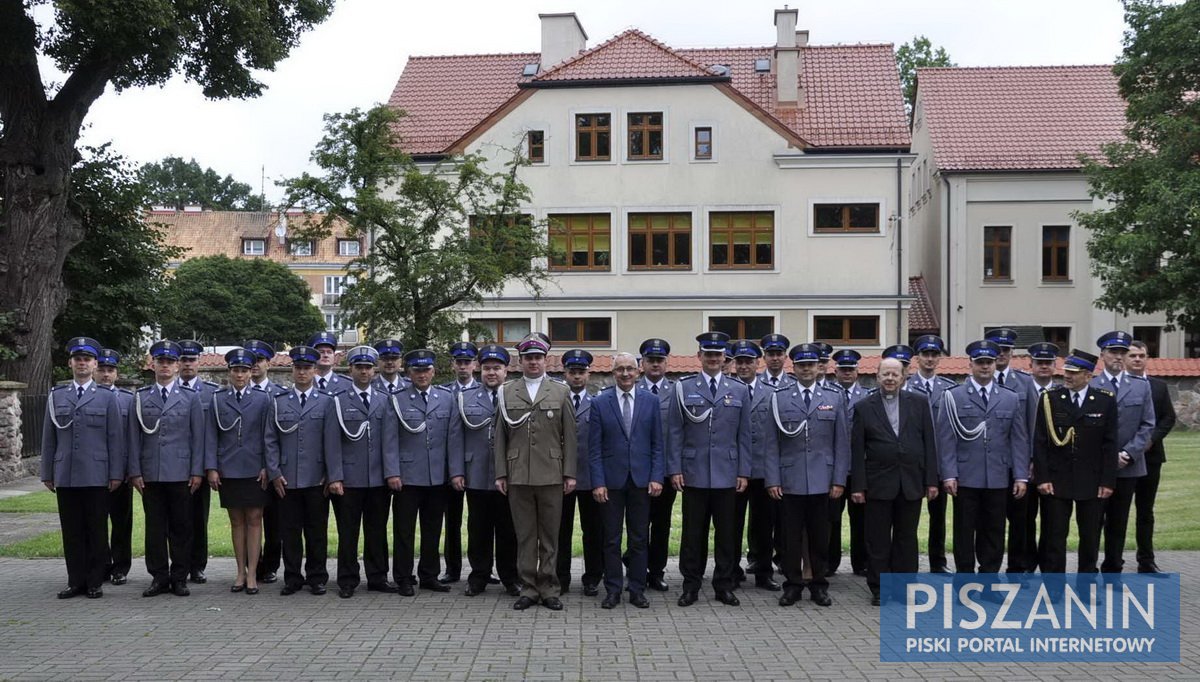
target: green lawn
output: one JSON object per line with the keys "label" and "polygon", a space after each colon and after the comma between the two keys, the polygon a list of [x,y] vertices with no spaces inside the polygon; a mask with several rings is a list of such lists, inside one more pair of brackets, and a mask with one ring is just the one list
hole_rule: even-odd
{"label": "green lawn", "polygon": [[[1171,435],[1167,441],[1168,462],[1164,467],[1156,508],[1156,550],[1200,550],[1200,485],[1200,432],[1179,432]],[[21,542],[0,546],[0,556],[27,558],[61,556],[61,541],[59,532],[55,531]],[[209,549],[211,556],[232,557],[228,514],[218,506],[217,496],[213,493],[209,530]],[[0,500],[0,513],[41,512],[56,513],[55,496],[47,491]],[[141,504],[135,499],[134,537],[133,546],[137,555],[143,545],[143,525]],[[676,501],[671,546],[672,554],[677,554],[681,527],[681,501]],[[329,540],[332,553],[337,541],[336,524],[331,516],[329,527]],[[923,513],[920,533],[921,552],[925,551],[927,517]],[[580,536],[577,523],[573,549],[575,555],[581,555]],[[843,543],[849,545],[848,517],[843,515]],[[1135,519],[1130,518],[1129,535],[1132,544]],[[952,521],[947,519],[948,539],[952,534]],[[1069,541],[1073,549],[1075,542],[1075,533],[1073,529]],[[952,502],[947,513],[952,519],[953,509]],[[464,519],[463,534],[464,548],[466,540]]]}

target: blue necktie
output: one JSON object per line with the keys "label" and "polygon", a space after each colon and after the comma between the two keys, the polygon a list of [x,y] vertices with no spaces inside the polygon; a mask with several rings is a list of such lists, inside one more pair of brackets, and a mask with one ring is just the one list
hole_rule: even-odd
{"label": "blue necktie", "polygon": [[807,410],[811,408],[811,393],[809,388],[805,388],[803,392],[803,397],[806,409]]}

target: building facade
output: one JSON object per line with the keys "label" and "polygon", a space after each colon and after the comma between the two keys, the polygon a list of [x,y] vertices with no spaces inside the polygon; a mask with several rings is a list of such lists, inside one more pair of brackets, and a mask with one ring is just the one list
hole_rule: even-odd
{"label": "building facade", "polygon": [[795,341],[820,340],[870,353],[907,339],[907,315],[915,297],[910,293],[904,203],[907,193],[910,139],[891,45],[814,46],[797,26],[797,10],[775,11],[775,45],[752,48],[674,49],[633,28],[591,48],[575,14],[542,15],[542,49],[537,53],[410,58],[389,101],[406,114],[397,125],[403,147],[418,160],[432,164],[457,153],[481,153],[502,164],[507,150],[517,149],[532,162],[519,170],[534,199],[523,210],[546,227],[553,254],[546,265],[553,278],[539,298],[515,284],[466,314],[501,342],[513,342],[530,331],[546,331],[558,347],[581,346],[601,351],[636,349],[647,336],[665,337],[679,352],[691,353],[696,333],[717,328],[741,339],[782,331]]}

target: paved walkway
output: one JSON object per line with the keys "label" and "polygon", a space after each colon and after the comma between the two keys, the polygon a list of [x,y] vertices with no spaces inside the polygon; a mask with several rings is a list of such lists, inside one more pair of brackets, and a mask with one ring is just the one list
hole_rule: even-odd
{"label": "paved walkway", "polygon": [[462,585],[447,595],[419,592],[415,599],[361,592],[349,600],[303,593],[283,598],[276,583],[254,597],[227,592],[233,573],[231,559],[211,560],[208,585],[193,587],[191,597],[139,597],[149,581],[138,565],[126,587],[106,587],[104,599],[54,599],[66,576],[61,560],[0,559],[0,582],[6,589],[0,604],[0,679],[371,679],[444,680],[514,679],[677,680],[874,679],[878,680],[964,678],[997,680],[1107,678],[1197,679],[1200,668],[1200,552],[1162,552],[1159,564],[1182,572],[1183,647],[1180,664],[1020,664],[907,665],[878,662],[878,611],[870,606],[863,580],[843,573],[832,579],[833,607],[823,609],[806,600],[791,609],[776,606],[776,594],[743,588],[741,608],[722,607],[707,590],[699,603],[686,609],[675,606],[679,578],[671,566],[672,592],[651,595],[652,608],[601,610],[598,599],[568,594],[562,613],[538,607],[522,613],[510,610],[512,599],[494,591],[473,599],[461,595]]}

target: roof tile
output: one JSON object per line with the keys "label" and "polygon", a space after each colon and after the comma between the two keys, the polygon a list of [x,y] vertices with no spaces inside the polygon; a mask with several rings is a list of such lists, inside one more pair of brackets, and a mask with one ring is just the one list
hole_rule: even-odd
{"label": "roof tile", "polygon": [[[284,264],[349,264],[355,257],[339,255],[337,240],[348,238],[346,225],[335,226],[330,236],[318,241],[311,257],[292,255],[286,244],[281,244],[273,232],[280,219],[278,212],[217,211],[167,211],[153,210],[146,212],[144,219],[163,230],[166,244],[187,249],[181,260],[207,256],[224,255],[234,258],[243,257],[243,239],[264,239],[265,256],[245,256],[249,258],[265,258]],[[289,214],[290,233],[307,224],[307,219],[301,214]]]}
{"label": "roof tile", "polygon": [[964,68],[952,67],[918,69],[918,79],[924,125],[928,126],[935,163],[939,169],[953,171],[1023,170],[1063,170],[1080,168],[1079,155],[1098,156],[1102,144],[1123,139],[1125,103],[1119,94],[1117,80],[1110,65],[1085,66],[1005,67]]}
{"label": "roof tile", "polygon": [[909,278],[909,293],[916,298],[909,309],[909,332],[936,333],[940,330],[940,324],[923,275]]}

